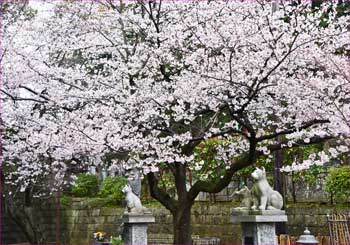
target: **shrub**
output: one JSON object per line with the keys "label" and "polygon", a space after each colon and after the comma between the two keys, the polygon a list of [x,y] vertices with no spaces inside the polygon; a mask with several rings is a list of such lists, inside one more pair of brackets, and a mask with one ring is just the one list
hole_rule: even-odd
{"label": "shrub", "polygon": [[127,184],[128,182],[126,178],[118,176],[113,176],[115,177],[108,177],[103,180],[99,194],[100,197],[107,198],[110,202],[118,204],[121,204],[124,199],[124,196],[121,190],[122,190],[123,186]]}
{"label": "shrub", "polygon": [[124,243],[122,239],[121,240],[121,236],[117,236],[119,237],[112,237],[110,243],[112,245],[123,245]]}
{"label": "shrub", "polygon": [[65,196],[61,196],[60,200],[60,204],[65,207],[69,207],[71,204],[71,199],[67,196],[63,195]]}
{"label": "shrub", "polygon": [[85,174],[79,174],[75,183],[76,185],[72,187],[72,192],[73,196],[80,197],[94,197],[97,195],[98,191],[98,179],[96,175],[89,174],[83,173]]}
{"label": "shrub", "polygon": [[348,198],[350,194],[350,166],[344,166],[340,167],[331,169],[329,174],[326,179],[326,191],[331,194],[336,198],[339,199]]}

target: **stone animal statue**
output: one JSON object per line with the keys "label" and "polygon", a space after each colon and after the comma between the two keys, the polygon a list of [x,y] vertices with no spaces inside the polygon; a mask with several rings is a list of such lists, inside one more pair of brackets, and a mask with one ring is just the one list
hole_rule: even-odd
{"label": "stone animal statue", "polygon": [[252,187],[251,192],[253,203],[252,209],[268,210],[272,210],[276,209],[280,210],[283,206],[283,199],[280,193],[272,189],[272,188],[267,181],[266,177],[266,173],[264,168],[260,169],[256,168],[254,172],[250,175],[254,178],[255,182]]}
{"label": "stone animal statue", "polygon": [[126,204],[127,204],[126,208],[125,213],[142,214],[147,213],[149,212],[147,208],[143,206],[142,205],[139,197],[133,193],[129,183],[122,188],[122,191],[125,195]]}
{"label": "stone animal statue", "polygon": [[252,204],[252,199],[251,192],[247,186],[244,186],[243,188],[239,190],[234,192],[234,195],[242,196],[241,205],[241,206],[236,208],[234,209],[241,210],[247,210],[251,208]]}

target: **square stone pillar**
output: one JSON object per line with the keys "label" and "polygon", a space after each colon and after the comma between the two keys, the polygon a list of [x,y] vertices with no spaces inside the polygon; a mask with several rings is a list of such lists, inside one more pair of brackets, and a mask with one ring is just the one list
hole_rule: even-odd
{"label": "square stone pillar", "polygon": [[122,239],[124,242],[124,244],[141,245],[146,245],[147,243],[147,232],[148,224],[150,223],[154,223],[155,219],[153,215],[151,214],[124,214],[122,220],[123,218],[124,228],[122,234]]}
{"label": "square stone pillar", "polygon": [[241,224],[242,232],[241,238],[242,240],[242,244],[257,245],[279,245],[276,238],[275,223],[278,222],[287,222],[287,217],[284,210],[264,210],[260,211],[246,210],[234,210],[231,218],[231,222],[236,224],[239,223]]}

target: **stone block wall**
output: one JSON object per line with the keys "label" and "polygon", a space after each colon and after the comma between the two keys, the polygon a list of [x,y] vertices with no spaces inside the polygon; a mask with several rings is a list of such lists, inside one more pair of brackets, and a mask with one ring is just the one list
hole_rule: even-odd
{"label": "stone block wall", "polygon": [[3,243],[11,244],[20,243],[27,240],[26,239],[24,234],[21,230],[8,215],[2,215],[1,218],[1,236],[2,242],[1,240],[0,244]]}
{"label": "stone block wall", "polygon": [[[103,231],[110,235],[117,235],[121,233],[122,228],[121,219],[124,209],[122,208],[109,208],[107,207],[88,209],[84,202],[75,200],[72,205],[71,209],[66,209],[65,214],[67,217],[67,235],[69,244],[85,244],[91,242],[93,232],[99,231]],[[192,209],[192,234],[202,237],[219,237],[222,244],[240,244],[240,239],[241,229],[239,225],[233,225],[230,221],[230,216],[233,207],[238,205],[231,202],[222,202],[214,204],[207,202],[197,202]],[[334,207],[325,205],[305,203],[301,204],[287,206],[286,211],[288,216],[287,229],[287,233],[298,237],[303,232],[306,225],[314,235],[328,235],[328,229],[326,219],[326,214],[334,212],[349,212],[350,208],[346,205]],[[168,210],[161,206],[158,207],[149,207],[156,219],[155,223],[150,225],[148,231],[150,235],[155,234],[172,234],[172,216]]]}
{"label": "stone block wall", "polygon": [[286,211],[288,216],[288,220],[287,227],[288,234],[297,235],[301,234],[304,228],[308,227],[312,234],[317,235],[329,235],[327,220],[327,214],[336,213],[341,213],[350,212],[350,205],[348,204],[334,206],[315,204],[306,203],[302,204],[298,204],[287,206]]}
{"label": "stone block wall", "polygon": [[[111,235],[115,236],[121,234],[122,228],[122,223],[121,219],[124,211],[123,207],[92,207],[87,202],[82,199],[73,199],[71,205],[62,209],[60,219],[61,223],[60,228],[60,234],[61,244],[90,244],[93,240],[93,233],[97,231],[105,231],[109,237]],[[231,210],[239,204],[228,202],[211,203],[207,202],[196,202],[192,210],[192,219],[193,229],[192,234],[201,237],[219,237],[222,244],[240,244],[240,239],[241,229],[239,225],[234,225],[230,223]],[[287,229],[287,233],[296,236],[302,234],[306,225],[314,235],[328,235],[328,229],[326,221],[326,214],[334,212],[350,212],[350,207],[345,205],[334,207],[325,205],[308,203],[299,204],[293,205],[287,205],[286,211],[288,216]],[[172,217],[169,211],[161,206],[154,207],[149,207],[156,219],[155,223],[150,225],[148,232],[151,237],[154,234],[172,234]],[[45,231],[48,237],[47,243],[55,241],[56,221],[56,209],[55,205],[50,205],[40,211],[44,221]]]}
{"label": "stone block wall", "polygon": [[[204,202],[197,202],[193,208],[191,217],[192,223],[192,235],[197,235],[200,237],[216,237],[220,238],[221,243],[228,244],[239,244],[241,231],[239,225],[233,225],[230,221],[230,214],[233,206],[230,204],[215,205]],[[155,216],[156,222],[149,226],[149,232],[151,235],[156,233],[167,234],[173,234],[172,217],[169,211],[161,207],[156,208],[151,208],[152,212]]]}
{"label": "stone block wall", "polygon": [[66,208],[64,212],[66,218],[67,224],[66,222],[67,231],[66,235],[67,239],[66,241],[70,244],[87,244],[92,242],[94,232],[101,231],[106,232],[108,237],[112,235],[115,236],[121,233],[122,227],[122,222],[121,218],[124,211],[124,208],[117,208],[105,207],[93,208],[87,207],[84,201],[78,201],[73,201],[71,208]]}

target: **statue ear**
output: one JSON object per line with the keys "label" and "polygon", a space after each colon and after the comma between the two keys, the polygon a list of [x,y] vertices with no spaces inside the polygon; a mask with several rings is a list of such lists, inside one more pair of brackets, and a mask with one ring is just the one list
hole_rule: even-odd
{"label": "statue ear", "polygon": [[262,171],[265,173],[266,172],[264,167],[262,167]]}

